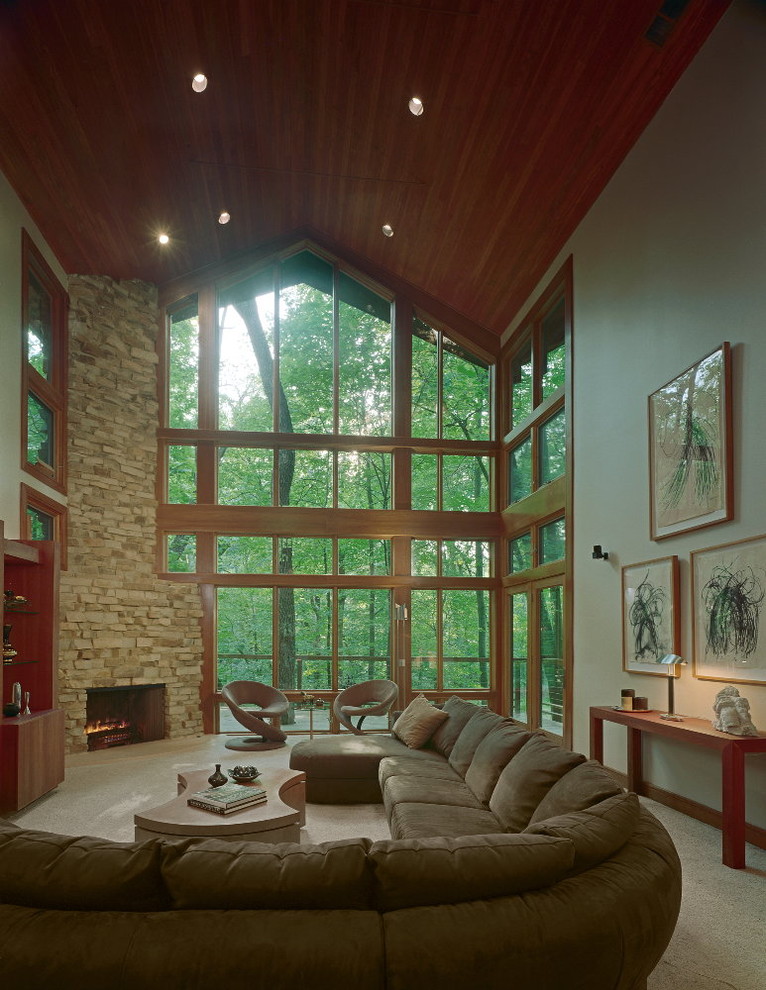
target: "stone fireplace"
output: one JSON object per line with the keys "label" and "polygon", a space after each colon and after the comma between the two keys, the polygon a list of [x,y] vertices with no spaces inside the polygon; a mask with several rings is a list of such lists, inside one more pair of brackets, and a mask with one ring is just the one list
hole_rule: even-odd
{"label": "stone fireplace", "polygon": [[92,751],[164,738],[165,730],[164,706],[165,684],[142,685],[87,689],[85,734],[87,739],[87,750]]}
{"label": "stone fireplace", "polygon": [[[157,577],[164,565],[156,543],[157,483],[157,289],[147,283],[92,276],[70,276],[67,528],[68,566],[61,574],[58,702],[66,714],[67,752],[86,750],[86,706],[103,689],[155,687],[164,684],[163,735],[174,738],[202,732],[200,688],[202,661],[201,602],[198,586],[180,575],[170,580]],[[129,730],[113,729],[114,741]]]}

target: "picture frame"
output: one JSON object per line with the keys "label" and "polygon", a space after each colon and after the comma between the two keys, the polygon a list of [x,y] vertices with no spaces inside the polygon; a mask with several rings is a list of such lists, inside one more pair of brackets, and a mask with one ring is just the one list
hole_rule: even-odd
{"label": "picture frame", "polygon": [[678,556],[673,555],[628,565],[622,566],[622,637],[623,670],[632,673],[649,674],[662,677],[679,676],[678,668],[674,666],[670,675],[668,667],[658,664],[663,655],[680,653],[680,577]]}
{"label": "picture frame", "polygon": [[733,514],[731,350],[729,342],[725,342],[650,395],[648,401],[650,489],[650,537],[655,541],[729,520]]}
{"label": "picture frame", "polygon": [[766,684],[766,629],[761,621],[766,613],[766,534],[751,538],[694,551],[690,555],[691,574],[693,657],[693,673],[697,678],[735,683]]}

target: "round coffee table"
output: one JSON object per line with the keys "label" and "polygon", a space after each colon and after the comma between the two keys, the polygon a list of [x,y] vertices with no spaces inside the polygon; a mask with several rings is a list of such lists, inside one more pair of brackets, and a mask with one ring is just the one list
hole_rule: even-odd
{"label": "round coffee table", "polygon": [[186,800],[191,793],[208,787],[209,770],[186,771],[178,774],[178,796],[166,803],[134,815],[135,839],[193,837],[208,837],[228,840],[270,842],[300,842],[300,825],[305,823],[305,776],[303,772],[286,769],[263,770],[256,783],[267,790],[267,801],[224,816],[189,806]]}

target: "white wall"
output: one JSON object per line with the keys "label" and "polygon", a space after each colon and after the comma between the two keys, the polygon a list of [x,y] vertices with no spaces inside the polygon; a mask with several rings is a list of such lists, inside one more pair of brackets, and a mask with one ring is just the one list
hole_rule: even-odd
{"label": "white wall", "polygon": [[[574,746],[587,752],[589,705],[618,703],[621,687],[633,687],[655,707],[667,707],[667,683],[655,676],[625,674],[621,668],[621,566],[677,553],[681,562],[682,653],[691,654],[689,551],[765,534],[766,428],[766,78],[766,6],[743,0],[730,9],[539,286],[543,287],[566,255],[574,257],[574,405],[575,465],[574,494]],[[655,543],[649,539],[647,395],[726,340],[732,342],[734,359],[735,519],[730,522]],[[720,809],[720,768],[717,754],[649,738],[645,744],[645,777],[655,785]],[[723,683],[693,678],[690,665],[676,683],[676,712],[712,719],[712,701]],[[748,821],[766,828],[766,757],[748,757]],[[605,763],[625,770],[625,729],[606,724]],[[766,686],[738,685],[749,701],[756,728],[766,731]],[[610,551],[609,562],[591,560],[590,548],[598,542]],[[766,638],[766,615],[762,615],[761,636]]]}
{"label": "white wall", "polygon": [[[65,288],[68,282],[64,272],[4,176],[0,172],[0,518],[5,522],[5,535],[9,538],[18,538],[20,518],[19,482],[32,480],[21,469],[20,425],[21,405],[21,384],[20,380],[22,344],[21,317],[21,230],[25,228]],[[38,488],[56,500],[61,501],[61,496],[41,485],[32,482],[33,487]]]}

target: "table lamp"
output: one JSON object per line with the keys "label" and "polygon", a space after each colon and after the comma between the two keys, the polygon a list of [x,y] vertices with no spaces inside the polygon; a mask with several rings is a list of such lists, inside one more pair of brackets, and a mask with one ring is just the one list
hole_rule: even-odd
{"label": "table lamp", "polygon": [[686,660],[679,656],[674,654],[666,654],[661,657],[657,658],[656,663],[664,665],[668,667],[668,705],[667,714],[674,715],[674,683],[676,675],[675,667],[688,664]]}

